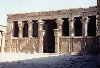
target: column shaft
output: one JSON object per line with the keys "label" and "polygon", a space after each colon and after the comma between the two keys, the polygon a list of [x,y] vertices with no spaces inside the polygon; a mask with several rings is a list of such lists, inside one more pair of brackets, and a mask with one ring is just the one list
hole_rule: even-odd
{"label": "column shaft", "polygon": [[74,23],[75,19],[69,19],[70,26],[69,24],[70,28],[69,32],[70,30],[70,37],[73,37],[74,35]]}
{"label": "column shaft", "polygon": [[19,32],[19,38],[22,38],[22,32],[23,26],[22,22],[18,22]]}
{"label": "column shaft", "polygon": [[69,52],[73,52],[73,42],[74,30],[74,23],[75,19],[69,19],[69,27],[70,39]]}
{"label": "column shaft", "polygon": [[28,27],[29,25],[28,30],[28,37],[31,38],[32,36],[32,22],[28,22]]}
{"label": "column shaft", "polygon": [[89,18],[88,17],[84,25],[86,26],[84,26],[85,30],[85,36],[84,34],[85,38],[88,34],[86,33],[88,33],[87,29],[88,29]]}
{"label": "column shaft", "polygon": [[3,53],[4,52],[5,44],[5,33],[3,33],[2,36],[2,41],[1,52]]}
{"label": "column shaft", "polygon": [[[97,19],[96,22],[98,22],[98,32],[99,40],[99,44],[100,44],[100,15],[97,15],[96,18]],[[100,45],[99,45],[99,49],[100,49]],[[100,8],[99,7],[99,9],[100,9]],[[100,11],[99,12],[100,14]]]}
{"label": "column shaft", "polygon": [[58,53],[59,55],[59,29],[54,29],[55,42],[55,53]]}
{"label": "column shaft", "polygon": [[82,25],[82,30],[83,40],[83,44],[82,49],[83,47],[83,53],[87,52],[86,51],[86,40],[87,34],[88,30],[87,32],[88,27],[88,23],[89,21],[88,16],[87,18],[83,18],[81,19]]}
{"label": "column shaft", "polygon": [[45,24],[41,21],[39,21],[39,53],[43,53],[43,38],[45,31],[43,29],[43,24]]}
{"label": "column shaft", "polygon": [[63,36],[62,35],[62,27],[63,21],[59,19],[57,19],[56,22],[58,27],[57,27],[59,30],[59,37]]}
{"label": "column shaft", "polygon": [[83,18],[81,19],[82,25],[82,34],[85,38],[87,36],[87,32],[88,24],[89,19],[87,18]]}

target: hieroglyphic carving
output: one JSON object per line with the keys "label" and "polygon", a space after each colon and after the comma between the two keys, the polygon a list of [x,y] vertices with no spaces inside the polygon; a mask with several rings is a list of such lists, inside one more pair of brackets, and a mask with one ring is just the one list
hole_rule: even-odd
{"label": "hieroglyphic carving", "polygon": [[70,44],[70,39],[68,38],[60,38],[60,53],[69,53],[69,50],[70,46],[69,48]]}
{"label": "hieroglyphic carving", "polygon": [[83,40],[82,38],[73,38],[73,52],[79,53],[82,52]]}

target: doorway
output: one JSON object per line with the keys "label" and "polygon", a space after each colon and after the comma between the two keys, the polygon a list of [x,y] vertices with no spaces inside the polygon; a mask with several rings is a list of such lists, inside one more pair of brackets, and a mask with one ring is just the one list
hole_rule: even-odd
{"label": "doorway", "polygon": [[54,29],[57,29],[57,25],[55,21],[57,20],[44,20],[45,24],[44,22],[44,26],[43,29],[45,30],[45,34],[43,40],[44,41],[43,44],[43,52],[46,53],[55,53],[55,42]]}

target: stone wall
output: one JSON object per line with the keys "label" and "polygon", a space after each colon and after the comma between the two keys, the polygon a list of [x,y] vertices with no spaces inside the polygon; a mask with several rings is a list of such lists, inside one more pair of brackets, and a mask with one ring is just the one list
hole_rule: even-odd
{"label": "stone wall", "polygon": [[34,52],[38,53],[39,51],[39,43],[38,38],[34,38],[28,39],[29,38],[20,39],[16,38],[18,39],[12,39],[12,44],[10,46],[6,46],[6,50],[5,48],[6,52],[17,52],[30,53],[34,53]]}

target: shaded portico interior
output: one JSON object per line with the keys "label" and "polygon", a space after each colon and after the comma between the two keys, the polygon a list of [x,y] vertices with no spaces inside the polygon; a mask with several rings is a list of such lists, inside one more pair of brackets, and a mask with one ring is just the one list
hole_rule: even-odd
{"label": "shaded portico interior", "polygon": [[57,27],[57,25],[55,21],[56,20],[44,20],[45,22],[44,27],[45,33],[44,38],[43,42],[44,40],[43,45],[43,52],[46,53],[54,53],[55,51],[55,42],[54,29],[58,28]]}

